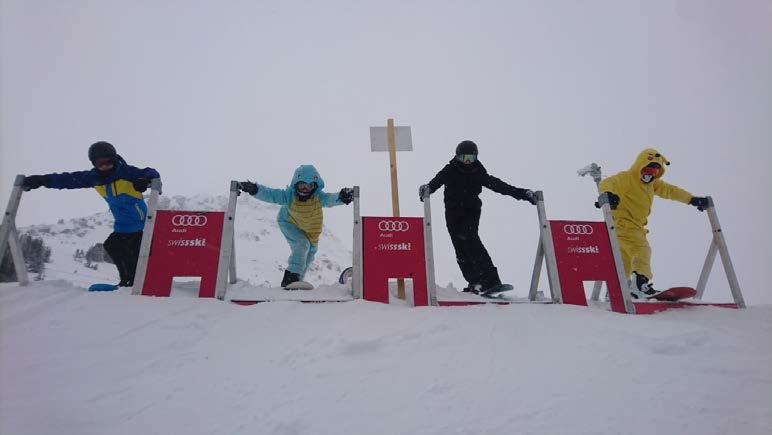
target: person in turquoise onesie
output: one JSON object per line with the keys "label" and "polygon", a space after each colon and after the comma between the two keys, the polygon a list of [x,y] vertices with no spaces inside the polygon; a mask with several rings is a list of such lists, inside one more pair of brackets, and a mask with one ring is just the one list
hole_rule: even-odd
{"label": "person in turquoise onesie", "polygon": [[337,193],[324,193],[325,183],[316,168],[311,165],[301,165],[295,170],[290,184],[285,189],[277,189],[248,181],[239,183],[241,190],[262,201],[281,205],[277,218],[280,229],[290,246],[291,253],[280,285],[285,289],[292,284],[304,280],[307,271],[317,253],[319,240],[323,227],[323,208],[352,203],[353,197],[353,189],[343,188]]}

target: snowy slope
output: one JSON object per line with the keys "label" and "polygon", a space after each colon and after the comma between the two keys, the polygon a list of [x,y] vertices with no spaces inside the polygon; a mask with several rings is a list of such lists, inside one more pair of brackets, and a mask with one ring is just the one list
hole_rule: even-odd
{"label": "snowy slope", "polygon": [[462,308],[410,308],[364,302],[313,304],[275,302],[244,307],[214,300],[139,297],[121,293],[93,294],[60,281],[34,283],[28,288],[0,284],[0,434],[282,434],[599,434],[769,434],[772,427],[772,306],[738,310],[706,308],[647,316],[630,316],[574,306],[544,305],[485,306]]}
{"label": "snowy slope", "polygon": [[[240,279],[246,280],[255,285],[279,285],[290,250],[275,221],[279,206],[261,202],[245,195],[240,195],[237,207],[236,229],[237,273]],[[109,211],[49,225],[35,225],[19,229],[42,238],[52,250],[52,262],[46,266],[45,279],[64,279],[78,286],[85,287],[96,282],[118,282],[118,275],[114,266],[106,263],[99,264],[97,270],[92,270],[72,257],[77,249],[86,250],[95,244],[103,242],[112,230],[113,219]],[[314,284],[335,283],[342,269],[351,265],[351,246],[346,246],[326,227],[320,239],[320,250],[306,278]],[[188,210],[224,210],[227,204],[227,197],[198,195],[193,197],[175,196],[161,196],[159,207],[163,209]]]}

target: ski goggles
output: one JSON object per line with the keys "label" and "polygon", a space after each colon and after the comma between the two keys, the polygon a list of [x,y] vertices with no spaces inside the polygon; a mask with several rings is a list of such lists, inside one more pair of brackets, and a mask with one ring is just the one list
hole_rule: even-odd
{"label": "ski goggles", "polygon": [[317,189],[317,183],[313,182],[311,183],[299,182],[295,184],[295,186],[296,190],[302,192],[311,192]]}
{"label": "ski goggles", "polygon": [[461,154],[456,156],[456,159],[461,162],[466,163],[474,163],[477,159],[477,155],[475,154]]}
{"label": "ski goggles", "polygon": [[99,158],[95,159],[93,163],[95,168],[102,170],[108,170],[113,168],[114,164],[114,158],[105,157],[103,158]]}

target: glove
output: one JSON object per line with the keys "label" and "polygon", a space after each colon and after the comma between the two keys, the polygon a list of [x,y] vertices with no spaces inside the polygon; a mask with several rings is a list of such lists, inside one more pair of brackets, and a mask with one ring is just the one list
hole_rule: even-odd
{"label": "glove", "polygon": [[149,179],[145,178],[140,178],[132,182],[134,189],[141,193],[146,191],[151,182]]}
{"label": "glove", "polygon": [[26,191],[33,190],[45,185],[47,178],[45,175],[33,175],[29,176],[25,176],[22,186],[23,190]]}
{"label": "glove", "polygon": [[523,195],[523,200],[530,202],[533,206],[537,204],[537,198],[535,192],[531,190],[525,190],[524,194]]}
{"label": "glove", "polygon": [[354,193],[353,189],[349,188],[342,188],[339,193],[339,197],[340,201],[347,205],[351,203],[353,200],[353,193]]}
{"label": "glove", "polygon": [[707,208],[709,207],[709,202],[707,198],[708,197],[692,197],[690,201],[689,200],[689,204],[696,207],[699,211],[703,211]]}
{"label": "glove", "polygon": [[423,201],[425,196],[430,193],[430,190],[428,184],[424,184],[419,187],[419,198],[422,203]]}
{"label": "glove", "polygon": [[[612,192],[603,192],[607,195],[609,204],[611,209],[615,210],[621,202],[620,197]],[[595,203],[595,207],[597,208],[601,208],[601,207],[600,203],[596,201]]]}
{"label": "glove", "polygon": [[250,195],[255,195],[258,191],[258,186],[257,184],[250,181],[245,181],[243,182],[239,182],[239,187],[242,191],[247,193]]}

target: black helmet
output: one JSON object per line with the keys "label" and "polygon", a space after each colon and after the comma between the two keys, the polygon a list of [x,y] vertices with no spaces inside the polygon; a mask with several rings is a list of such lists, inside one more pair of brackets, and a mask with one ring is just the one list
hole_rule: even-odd
{"label": "black helmet", "polygon": [[103,141],[98,142],[94,143],[89,147],[88,154],[89,160],[93,163],[96,159],[101,158],[111,158],[115,159],[117,157],[117,153],[113,145],[107,142]]}
{"label": "black helmet", "polygon": [[478,150],[477,146],[474,142],[469,140],[461,141],[457,146],[456,151],[456,156],[460,155],[471,154],[478,155]]}

